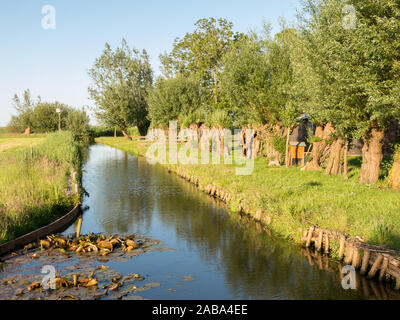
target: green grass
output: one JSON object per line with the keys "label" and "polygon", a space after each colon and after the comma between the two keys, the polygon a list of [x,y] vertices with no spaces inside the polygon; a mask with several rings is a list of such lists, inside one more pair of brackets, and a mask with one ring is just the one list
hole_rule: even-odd
{"label": "green grass", "polygon": [[[274,168],[268,167],[265,159],[256,159],[253,174],[248,176],[236,176],[234,165],[178,165],[189,174],[200,178],[200,188],[212,184],[222,187],[235,196],[229,204],[232,210],[237,210],[239,203],[255,213],[258,208],[268,212],[273,219],[272,228],[282,236],[298,241],[301,237],[301,231],[307,226],[307,222],[315,223],[321,227],[345,233],[354,236],[359,236],[374,244],[383,244],[395,249],[400,249],[400,191],[386,190],[382,182],[372,186],[358,184],[360,160],[356,158],[350,158],[350,179],[346,181],[340,176],[328,176],[321,172],[305,172],[297,168]],[[120,138],[100,138],[95,141],[135,154],[145,154],[148,143],[134,141],[130,142]]]}
{"label": "green grass", "polygon": [[[118,127],[115,133],[114,129],[115,128],[110,128],[102,126],[92,126],[91,128],[93,136],[97,138],[98,137],[113,137],[116,132],[117,137],[123,137],[123,136],[122,132]],[[139,136],[140,134],[137,128],[138,127],[131,127],[127,129],[127,133],[131,136]]]}
{"label": "green grass", "polygon": [[[67,213],[80,198],[68,191],[68,176],[72,168],[80,167],[81,155],[80,146],[75,143],[71,134],[66,132],[61,134],[53,134],[41,139],[32,146],[28,142],[24,147],[12,148],[0,153],[0,243],[8,241],[50,223],[60,216]],[[24,140],[29,139],[34,140],[34,138],[20,138]]]}

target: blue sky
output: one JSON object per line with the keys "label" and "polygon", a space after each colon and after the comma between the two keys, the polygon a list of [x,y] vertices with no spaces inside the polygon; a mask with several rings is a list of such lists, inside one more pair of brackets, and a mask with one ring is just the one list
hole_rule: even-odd
{"label": "blue sky", "polygon": [[[199,1],[185,0],[148,0],[144,1],[128,0],[86,0],[82,1],[72,0],[0,0],[0,37],[1,41],[0,58],[0,126],[6,126],[14,112],[11,101],[14,94],[22,94],[23,90],[29,88],[34,97],[40,95],[44,101],[59,101],[75,107],[81,107],[92,103],[88,99],[87,88],[90,83],[87,71],[102,51],[106,41],[113,47],[118,46],[124,37],[131,46],[140,50],[144,48],[149,53],[155,75],[159,73],[159,54],[170,50],[174,39],[192,31],[194,23],[200,18],[223,17],[233,22],[235,31],[246,32],[250,29],[260,28],[263,20],[271,23],[274,32],[279,31],[278,22],[279,17],[285,17],[289,22],[294,20],[295,9],[298,5],[297,0],[203,0]],[[52,5],[56,10],[56,30],[46,30],[42,29],[42,8],[46,5]]]}

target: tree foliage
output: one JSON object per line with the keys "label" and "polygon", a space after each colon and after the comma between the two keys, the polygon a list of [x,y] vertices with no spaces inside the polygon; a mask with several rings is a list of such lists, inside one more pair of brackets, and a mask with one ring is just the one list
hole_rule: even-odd
{"label": "tree foliage", "polygon": [[182,39],[176,37],[171,53],[162,55],[160,57],[163,67],[164,76],[171,77],[180,74],[187,76],[194,74],[198,76],[201,82],[202,87],[208,90],[209,94],[209,102],[218,103],[218,95],[217,88],[219,77],[223,67],[223,57],[232,43],[239,35],[233,32],[233,24],[225,19],[208,18],[210,19],[201,19],[196,22],[194,32],[186,34]]}
{"label": "tree foliage", "polygon": [[93,83],[89,90],[90,97],[96,104],[96,114],[98,118],[103,124],[113,127],[118,127],[126,134],[127,127],[137,126],[142,135],[146,133],[149,123],[147,117],[147,95],[152,83],[152,72],[148,55],[144,49],[141,54],[135,49],[130,49],[126,41],[123,40],[121,46],[114,51],[111,48],[109,44],[106,44],[105,49],[100,57],[96,59],[93,67],[88,71]]}
{"label": "tree foliage", "polygon": [[[378,178],[382,151],[381,136],[393,121],[400,118],[399,97],[399,42],[396,35],[400,29],[400,9],[397,1],[353,0],[349,1],[337,0],[308,0],[304,8],[303,34],[309,48],[307,52],[318,79],[319,95],[321,103],[310,108],[309,112],[318,120],[322,122],[330,122],[334,125],[337,135],[346,139],[362,137],[364,141],[363,164],[361,172],[361,180],[370,183],[375,182]],[[353,14],[352,21],[349,26],[346,16],[349,12]],[[376,172],[365,179],[366,170],[373,170]],[[374,150],[368,145],[373,141]]]}
{"label": "tree foliage", "polygon": [[68,114],[66,121],[66,126],[73,136],[75,140],[88,142],[92,136],[90,124],[90,120],[85,110],[84,109],[80,110],[71,110]]}
{"label": "tree foliage", "polygon": [[179,75],[174,78],[159,78],[154,85],[154,88],[150,91],[148,99],[149,112],[148,117],[151,122],[151,127],[168,127],[170,120],[178,120],[182,116],[186,116],[194,114],[198,110],[203,110],[205,96],[204,89],[202,89],[198,80],[192,77],[186,77]]}
{"label": "tree foliage", "polygon": [[56,111],[58,109],[62,109],[61,118],[61,127],[66,129],[66,120],[68,116],[73,110],[70,106],[57,102],[43,102],[39,97],[36,101],[31,98],[29,90],[25,90],[22,100],[16,94],[13,99],[14,105],[18,115],[13,116],[8,126],[14,131],[19,132],[23,132],[27,128],[36,133],[48,133],[58,130],[59,122],[59,116]]}
{"label": "tree foliage", "polygon": [[224,108],[230,110],[233,116],[235,124],[240,125],[246,125],[253,122],[267,123],[269,114],[266,109],[270,107],[269,102],[269,91],[271,70],[266,51],[265,42],[253,35],[241,38],[226,54],[223,61],[224,69],[221,75],[221,80],[219,85],[222,96],[225,103]]}
{"label": "tree foliage", "polygon": [[[77,110],[67,105],[57,102],[43,102],[39,96],[35,101],[32,98],[29,90],[25,90],[22,99],[16,94],[13,99],[14,106],[17,112],[17,115],[13,116],[8,126],[13,132],[24,132],[25,129],[29,128],[32,133],[49,133],[58,131],[59,121],[61,119],[61,129],[71,131],[75,139],[79,141],[89,140],[91,135],[90,120],[88,116],[84,110]],[[57,108],[61,110],[60,119],[57,112]]]}

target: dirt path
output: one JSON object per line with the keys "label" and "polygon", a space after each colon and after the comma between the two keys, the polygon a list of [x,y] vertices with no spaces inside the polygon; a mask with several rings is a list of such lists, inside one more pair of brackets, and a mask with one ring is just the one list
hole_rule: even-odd
{"label": "dirt path", "polygon": [[29,146],[33,146],[40,142],[43,138],[36,138],[16,137],[8,138],[4,137],[0,137],[0,153],[11,148],[22,147]]}

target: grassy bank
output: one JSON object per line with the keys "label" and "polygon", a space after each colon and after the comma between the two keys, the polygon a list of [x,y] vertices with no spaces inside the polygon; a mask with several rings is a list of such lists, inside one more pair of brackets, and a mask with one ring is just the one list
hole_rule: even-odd
{"label": "grassy bank", "polygon": [[0,243],[8,241],[50,223],[60,216],[67,213],[76,203],[80,199],[68,189],[68,177],[72,168],[80,168],[81,154],[80,146],[74,142],[71,134],[66,132],[59,134],[53,134],[46,137],[27,138],[23,137],[0,137],[0,143],[4,138],[11,147],[0,153]]}
{"label": "grassy bank", "polygon": [[[259,208],[268,213],[274,221],[270,228],[283,236],[300,242],[302,228],[306,227],[308,221],[321,227],[364,238],[368,242],[372,244],[383,244],[395,249],[400,249],[400,192],[384,189],[378,185],[374,186],[360,185],[358,181],[359,167],[359,159],[353,157],[350,161],[350,178],[347,182],[341,177],[327,176],[320,172],[303,172],[298,168],[273,168],[267,166],[265,159],[256,159],[254,171],[250,176],[236,176],[235,171],[235,166],[222,164],[218,165],[177,165],[191,175],[199,177],[199,185],[201,189],[210,184],[222,187],[234,196],[228,203],[232,210],[237,210],[239,204],[248,209],[254,214]],[[121,138],[100,138],[95,141],[135,154],[145,154],[148,143],[139,141],[129,142]]]}

